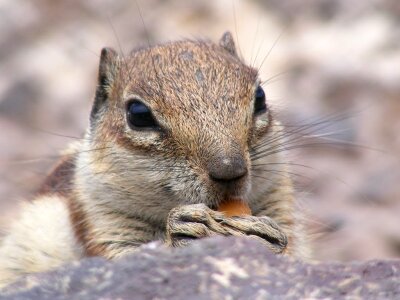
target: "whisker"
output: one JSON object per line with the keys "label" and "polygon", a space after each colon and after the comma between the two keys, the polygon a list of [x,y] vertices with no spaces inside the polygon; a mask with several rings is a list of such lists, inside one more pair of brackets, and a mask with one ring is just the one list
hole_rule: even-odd
{"label": "whisker", "polygon": [[243,58],[242,51],[241,51],[239,39],[238,34],[237,20],[236,16],[235,1],[236,0],[232,0],[231,3],[232,3],[233,15],[234,21],[235,33],[237,44],[237,46],[239,50],[239,55],[242,59]]}
{"label": "whisker", "polygon": [[[284,146],[280,147],[276,147],[270,151],[266,151],[262,153],[257,153],[259,154],[263,154],[250,159],[254,160],[252,161],[258,160],[265,157],[282,152],[302,148],[312,148],[318,146],[331,146],[333,147],[338,146],[336,147],[343,146],[339,143],[325,142],[316,142],[314,143],[309,143],[294,145],[288,147]],[[350,145],[346,145],[344,146],[349,146]]]}
{"label": "whisker", "polygon": [[382,149],[371,147],[363,144],[346,141],[338,139],[326,137],[329,135],[318,135],[316,136],[310,136],[308,137],[313,138],[317,137],[317,138],[329,141],[343,145],[358,148],[368,150],[381,153],[383,154],[390,155],[390,153]]}
{"label": "whisker", "polygon": [[[250,60],[250,66],[253,67],[255,63],[255,60],[253,56],[254,54],[254,48],[256,44],[256,40],[259,32],[260,21],[261,19],[261,15],[260,12],[257,19],[257,23],[255,32],[252,44]],[[258,55],[258,52],[257,53]],[[257,59],[257,56],[256,57]]]}
{"label": "whisker", "polygon": [[[287,178],[291,179],[292,177],[288,175],[290,175],[297,177],[304,178],[308,180],[311,180],[311,177],[298,173],[290,171],[284,170],[279,170],[260,168],[253,168],[254,171],[259,171],[268,172],[276,175],[280,175],[286,178]],[[285,176],[286,175],[288,176]]]}
{"label": "whisker", "polygon": [[[322,130],[328,128],[332,126],[333,122],[338,122],[347,119],[353,115],[339,114],[333,113],[333,114],[319,118],[316,121],[302,125],[285,125],[281,130],[276,131],[283,135],[275,137],[273,134],[272,139],[269,138],[262,142],[265,143],[269,143],[274,142],[278,140],[282,137],[286,138],[293,135],[298,134],[296,133],[311,134],[318,130]],[[291,128],[292,126],[296,130],[288,130],[284,128]],[[307,132],[308,129],[312,129],[313,131]],[[255,148],[260,146],[258,144]]]}
{"label": "whisker", "polygon": [[131,73],[128,67],[126,56],[122,47],[121,43],[114,26],[109,16],[107,16],[107,20],[113,32],[115,38],[117,42],[119,50],[121,53],[124,64],[125,69],[126,69],[129,80],[131,80]]}
{"label": "whisker", "polygon": [[[251,157],[259,156],[272,150],[275,150],[282,147],[281,143],[275,144],[273,143],[280,141],[285,142],[285,146],[292,145],[300,141],[304,137],[301,135],[296,135],[301,133],[310,135],[316,131],[319,131],[330,127],[333,124],[331,123],[348,117],[344,115],[339,115],[319,122],[308,124],[299,127],[294,130],[285,132],[284,129],[278,131],[278,134],[274,134],[269,138],[266,139],[258,145],[252,148],[253,153],[251,153]],[[284,141],[281,139],[286,139],[290,137],[291,139]]]}
{"label": "whisker", "polygon": [[265,80],[260,82],[260,86],[261,85],[263,86],[271,83],[275,81],[273,80],[276,79],[291,72],[291,70],[285,70],[287,71],[283,71],[278,73],[277,74],[270,77]]}
{"label": "whisker", "polygon": [[267,53],[261,62],[260,66],[256,69],[258,69],[258,71],[260,71],[264,63],[269,56],[272,51],[279,41],[283,35],[286,30],[286,28],[281,31],[281,32],[275,40]]}

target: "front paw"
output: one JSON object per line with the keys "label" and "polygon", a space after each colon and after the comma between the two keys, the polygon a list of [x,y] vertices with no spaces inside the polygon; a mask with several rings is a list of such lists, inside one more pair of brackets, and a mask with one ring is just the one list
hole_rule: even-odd
{"label": "front paw", "polygon": [[222,225],[235,231],[238,231],[253,238],[257,239],[263,242],[272,252],[277,253],[282,253],[286,249],[288,242],[287,236],[276,222],[272,219],[266,216],[259,217],[251,216],[240,216],[236,217],[226,218],[219,223]]}
{"label": "front paw", "polygon": [[224,218],[222,213],[210,209],[204,204],[193,204],[191,205],[185,205],[174,208],[170,211],[167,222],[166,239],[167,244],[174,247],[186,246],[192,241],[196,239],[218,235],[231,235],[233,231],[220,224]]}
{"label": "front paw", "polygon": [[265,216],[259,217],[252,216],[230,217],[226,217],[223,213],[212,210],[203,204],[193,204],[176,207],[170,211],[167,222],[166,239],[166,243],[170,246],[176,247],[185,246],[196,239],[218,235],[229,236],[227,235],[240,236],[246,235],[261,241],[274,253],[283,253],[287,246],[288,240],[283,230],[270,218]]}

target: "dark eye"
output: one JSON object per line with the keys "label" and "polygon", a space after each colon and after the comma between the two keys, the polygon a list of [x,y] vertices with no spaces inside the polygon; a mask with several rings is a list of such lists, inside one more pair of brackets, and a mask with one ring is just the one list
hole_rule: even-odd
{"label": "dark eye", "polygon": [[140,100],[135,100],[128,103],[127,108],[127,120],[131,128],[136,130],[145,129],[155,129],[153,130],[159,129],[159,125],[153,116],[150,109],[144,104]]}
{"label": "dark eye", "polygon": [[261,86],[258,86],[255,93],[255,97],[254,112],[255,115],[261,114],[267,111],[267,109],[265,93]]}

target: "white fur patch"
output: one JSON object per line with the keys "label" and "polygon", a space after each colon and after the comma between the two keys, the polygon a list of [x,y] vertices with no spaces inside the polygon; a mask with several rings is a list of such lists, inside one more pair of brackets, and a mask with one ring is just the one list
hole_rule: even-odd
{"label": "white fur patch", "polygon": [[0,287],[5,285],[13,281],[18,277],[25,274],[50,270],[55,268],[63,264],[80,258],[83,254],[82,247],[77,243],[70,220],[67,207],[63,199],[58,196],[43,196],[30,203],[24,203],[22,207],[21,214],[17,221],[11,225],[9,232],[1,242],[0,251]]}

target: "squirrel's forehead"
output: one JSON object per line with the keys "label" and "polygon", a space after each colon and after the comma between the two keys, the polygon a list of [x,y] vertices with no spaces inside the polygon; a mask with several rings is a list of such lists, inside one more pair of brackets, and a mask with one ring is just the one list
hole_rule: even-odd
{"label": "squirrel's forehead", "polygon": [[151,78],[155,78],[160,81],[168,81],[176,77],[183,79],[198,81],[203,84],[206,80],[213,81],[216,77],[230,76],[241,80],[246,79],[250,81],[255,81],[258,75],[256,70],[246,65],[238,58],[234,56],[216,44],[203,42],[182,41],[158,46],[133,53],[131,65],[131,70],[141,77],[147,76]]}
{"label": "squirrel's forehead", "polygon": [[199,93],[203,96],[218,96],[228,95],[232,93],[242,93],[250,90],[256,84],[258,76],[257,71],[241,62],[238,58],[234,57],[218,46],[213,44],[198,44],[187,42],[189,43],[181,45],[173,44],[147,50],[136,54],[133,58],[131,69],[135,79],[131,83],[128,89],[133,93],[137,92],[139,94],[145,93],[144,97],[151,95],[158,95],[182,98],[186,98]]}

